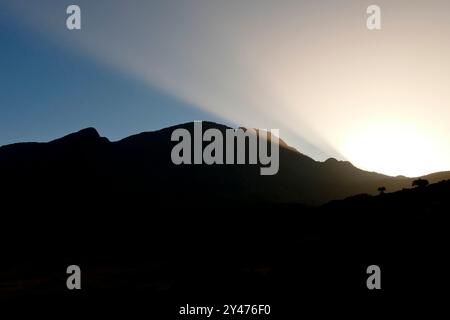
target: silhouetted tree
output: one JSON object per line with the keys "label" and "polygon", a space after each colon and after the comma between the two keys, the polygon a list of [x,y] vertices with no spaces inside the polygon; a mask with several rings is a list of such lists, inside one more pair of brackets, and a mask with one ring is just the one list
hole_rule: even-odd
{"label": "silhouetted tree", "polygon": [[380,193],[380,195],[385,193],[386,189],[386,187],[382,186],[377,189]]}
{"label": "silhouetted tree", "polygon": [[415,180],[412,182],[412,186],[420,188],[426,187],[429,183],[429,181],[425,179],[420,179],[422,178]]}

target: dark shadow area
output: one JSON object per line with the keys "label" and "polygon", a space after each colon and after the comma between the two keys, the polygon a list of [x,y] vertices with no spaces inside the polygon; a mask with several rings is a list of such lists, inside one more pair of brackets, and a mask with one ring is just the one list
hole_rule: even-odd
{"label": "dark shadow area", "polygon": [[[170,161],[170,129],[135,136],[113,143],[99,137],[95,130],[89,129],[47,144],[24,144],[2,147],[0,153],[2,231],[1,236],[0,300],[10,305],[72,308],[75,312],[89,308],[99,314],[124,312],[128,315],[144,313],[159,318],[184,319],[177,316],[178,307],[188,304],[216,305],[231,304],[271,304],[271,319],[285,319],[310,312],[318,317],[342,314],[366,318],[387,312],[413,312],[427,303],[440,304],[445,296],[439,293],[447,284],[448,227],[444,222],[450,206],[450,182],[446,181],[376,196],[363,194],[317,206],[305,205],[300,203],[325,203],[330,197],[353,192],[359,186],[373,185],[372,192],[376,194],[380,184],[393,191],[387,182],[390,178],[358,170],[350,164],[331,160],[321,164],[289,148],[280,149],[280,174],[272,177],[259,176],[259,166],[173,166]],[[82,291],[69,291],[66,287],[66,267],[72,264],[80,265],[82,272]],[[382,291],[369,291],[366,286],[366,268],[374,263],[382,269]]]}

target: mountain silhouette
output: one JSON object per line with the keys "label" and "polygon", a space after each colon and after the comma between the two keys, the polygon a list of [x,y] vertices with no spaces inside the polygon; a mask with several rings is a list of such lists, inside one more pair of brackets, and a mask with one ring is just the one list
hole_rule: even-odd
{"label": "mountain silhouette", "polygon": [[[203,202],[226,201],[241,203],[300,203],[310,205],[315,205],[361,193],[376,194],[378,187],[383,186],[390,192],[410,187],[414,178],[398,177],[391,177],[372,172],[367,172],[354,167],[351,163],[330,158],[324,162],[315,161],[280,140],[280,162],[278,174],[271,176],[260,176],[259,165],[174,165],[170,157],[172,148],[177,143],[170,141],[172,131],[178,128],[185,128],[193,134],[193,123],[186,123],[157,131],[140,133],[115,142],[103,137],[92,127],[46,143],[20,143],[0,147],[0,173],[3,178],[3,193],[53,193],[67,192],[84,194],[101,193],[146,195],[150,200],[167,202],[167,197],[180,199],[184,204]],[[432,183],[450,178],[450,172],[441,172],[424,177]],[[203,122],[203,130],[214,128],[223,132],[229,127],[211,122]]]}
{"label": "mountain silhouette", "polygon": [[[351,163],[330,158],[324,162],[315,161],[280,140],[280,161],[278,174],[271,176],[260,176],[259,165],[174,165],[170,157],[172,148],[176,143],[171,141],[171,133],[178,128],[184,128],[193,134],[193,123],[186,123],[156,131],[141,133],[113,142],[102,136],[92,127],[46,143],[20,143],[0,147],[0,173],[2,177],[2,193],[7,194],[41,193],[124,194],[147,195],[152,202],[174,203],[169,199],[178,198],[182,204],[210,203],[221,201],[243,203],[300,203],[308,205],[316,205],[362,193],[376,194],[378,187],[383,186],[390,192],[410,187],[414,178],[392,177],[372,172],[367,172],[354,167]],[[424,177],[432,183],[450,178],[450,172],[441,172]],[[203,131],[214,128],[224,132],[229,127],[211,122],[202,122]]]}
{"label": "mountain silhouette", "polygon": [[[367,266],[377,264],[382,269],[382,296],[377,296],[377,308],[385,308],[397,302],[399,295],[408,298],[432,296],[442,284],[449,266],[446,258],[448,234],[444,220],[450,209],[450,181],[445,181],[447,172],[433,174],[425,177],[432,184],[412,189],[413,178],[387,176],[358,169],[348,162],[331,159],[319,163],[280,141],[280,172],[273,176],[260,176],[259,165],[173,165],[170,156],[173,145],[169,138],[176,127],[193,131],[193,122],[152,132],[145,132],[114,142],[100,136],[94,128],[88,128],[47,143],[22,143],[0,147],[0,170],[1,182],[0,203],[3,230],[0,235],[3,262],[0,268],[0,300],[7,299],[22,306],[24,300],[43,305],[72,307],[75,295],[65,287],[67,265],[80,265],[83,271],[83,286],[78,302],[88,309],[93,306],[114,313],[119,306],[152,307],[152,312],[164,316],[173,311],[173,304],[183,305],[188,301],[227,301],[230,297],[246,302],[249,298],[281,304],[285,313],[292,315],[298,313],[298,301],[316,313],[323,308],[324,301],[334,309],[349,302],[369,309],[373,307],[374,295],[365,285]],[[222,131],[229,127],[205,121],[202,129],[216,128]],[[388,191],[378,195],[379,186],[384,186]]]}

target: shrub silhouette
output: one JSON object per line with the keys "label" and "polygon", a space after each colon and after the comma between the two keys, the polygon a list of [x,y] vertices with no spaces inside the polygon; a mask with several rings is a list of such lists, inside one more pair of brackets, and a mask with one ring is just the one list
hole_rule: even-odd
{"label": "shrub silhouette", "polygon": [[386,189],[386,187],[382,186],[377,189],[380,193],[380,195],[385,193]]}
{"label": "shrub silhouette", "polygon": [[422,178],[415,180],[412,182],[412,186],[421,188],[426,187],[429,183],[429,181],[425,179],[420,179]]}

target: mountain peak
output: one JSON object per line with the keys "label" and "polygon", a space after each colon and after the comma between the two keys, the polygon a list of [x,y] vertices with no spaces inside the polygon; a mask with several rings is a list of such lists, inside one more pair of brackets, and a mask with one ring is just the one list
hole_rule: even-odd
{"label": "mountain peak", "polygon": [[80,136],[85,136],[89,137],[98,138],[100,137],[100,135],[96,129],[92,127],[88,127],[88,128],[81,129],[81,130],[73,134],[76,134]]}
{"label": "mountain peak", "polygon": [[324,163],[329,164],[335,164],[339,162],[336,158],[331,158],[333,157],[327,159],[327,161],[326,159]]}
{"label": "mountain peak", "polygon": [[69,134],[61,138],[51,141],[51,143],[62,143],[60,142],[69,143],[83,143],[101,140],[105,139],[108,140],[106,138],[102,138],[96,129],[92,127],[88,127],[77,132]]}
{"label": "mountain peak", "polygon": [[331,157],[324,161],[323,163],[330,166],[341,166],[354,167],[352,163],[348,161],[337,160],[336,158]]}

